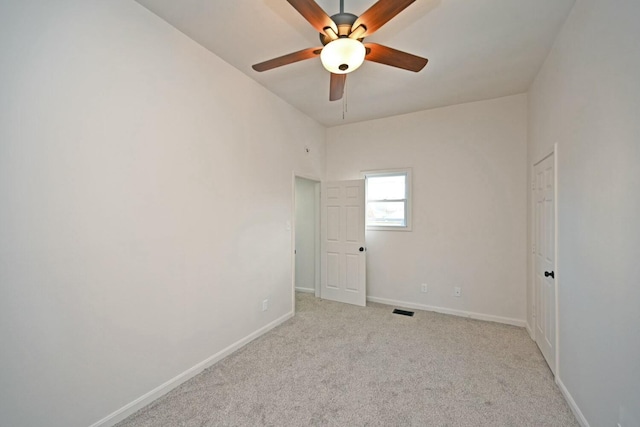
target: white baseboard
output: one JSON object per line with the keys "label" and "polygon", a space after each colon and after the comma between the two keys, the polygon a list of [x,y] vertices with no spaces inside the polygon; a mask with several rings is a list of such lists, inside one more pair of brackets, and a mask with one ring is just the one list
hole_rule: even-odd
{"label": "white baseboard", "polygon": [[590,427],[590,426],[580,409],[571,395],[561,380],[557,375],[555,381],[566,400],[571,410],[572,411],[581,427]]}
{"label": "white baseboard", "polygon": [[525,327],[531,339],[535,341],[535,337],[532,329],[527,320]]}
{"label": "white baseboard", "polygon": [[308,288],[296,287],[295,290],[296,292],[309,293],[315,294],[315,289],[313,288]]}
{"label": "white baseboard", "polygon": [[526,327],[526,321],[524,320],[503,317],[466,311],[413,303],[382,298],[368,296],[367,301],[396,306],[440,313],[475,319],[500,323],[522,327]]}
{"label": "white baseboard", "polygon": [[93,424],[89,427],[111,427],[175,388],[221,360],[230,354],[294,316],[294,312],[290,312],[285,315],[275,320],[222,350],[152,390],[135,400]]}

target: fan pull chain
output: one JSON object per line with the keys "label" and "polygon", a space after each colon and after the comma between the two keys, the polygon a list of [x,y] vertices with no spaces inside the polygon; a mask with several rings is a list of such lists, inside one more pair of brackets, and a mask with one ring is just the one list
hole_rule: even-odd
{"label": "fan pull chain", "polygon": [[345,120],[345,113],[348,112],[348,105],[347,101],[348,93],[347,86],[347,82],[345,81],[343,96],[342,101],[343,99],[343,110],[342,119]]}
{"label": "fan pull chain", "polygon": [[348,94],[347,85],[347,81],[345,81],[345,109],[348,114]]}

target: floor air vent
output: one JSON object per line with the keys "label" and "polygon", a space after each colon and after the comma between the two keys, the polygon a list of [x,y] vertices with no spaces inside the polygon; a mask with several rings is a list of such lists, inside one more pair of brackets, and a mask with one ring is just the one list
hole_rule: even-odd
{"label": "floor air vent", "polygon": [[394,314],[398,314],[411,317],[415,314],[414,313],[413,311],[409,311],[398,309],[394,309],[393,312]]}

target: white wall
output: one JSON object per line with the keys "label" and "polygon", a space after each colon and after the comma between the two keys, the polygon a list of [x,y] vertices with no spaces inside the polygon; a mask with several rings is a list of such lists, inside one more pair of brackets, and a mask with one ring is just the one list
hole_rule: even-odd
{"label": "white wall", "polygon": [[[0,426],[88,426],[212,355],[292,311],[291,236],[285,222],[292,221],[292,170],[320,177],[324,170],[324,128],[317,124],[131,0],[23,0],[0,3],[0,317]],[[263,298],[271,299],[268,312],[260,311]]]}
{"label": "white wall", "polygon": [[[367,295],[378,300],[393,300],[412,304],[480,314],[484,317],[523,325],[525,320],[526,262],[526,95],[509,97],[436,109],[383,119],[327,129],[327,180],[359,179],[363,170],[412,167],[413,171],[413,232],[367,231]],[[454,285],[462,287],[462,298],[452,297]],[[420,292],[421,283],[429,284],[429,293]]]}
{"label": "white wall", "polygon": [[307,179],[296,177],[295,186],[295,207],[296,211],[295,226],[295,244],[296,254],[295,285],[296,289],[308,291],[315,291],[315,286],[316,268],[315,264],[316,260],[316,229],[317,213],[318,209],[316,197],[316,182]]}
{"label": "white wall", "polygon": [[623,427],[640,427],[640,248],[640,43],[640,3],[636,0],[578,0],[545,64],[529,92],[529,166],[558,142],[558,269],[560,347],[559,378],[590,426],[614,426],[619,420]]}

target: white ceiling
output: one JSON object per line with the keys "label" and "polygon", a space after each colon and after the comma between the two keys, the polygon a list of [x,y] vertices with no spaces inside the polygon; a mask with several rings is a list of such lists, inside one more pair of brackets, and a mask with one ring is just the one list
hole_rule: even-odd
{"label": "white ceiling", "polygon": [[[329,102],[329,74],[316,58],[259,73],[250,68],[253,64],[309,47],[321,46],[317,31],[285,0],[135,0],[175,27],[309,116],[326,126],[333,126],[455,104],[493,98],[526,92],[550,49],[575,0],[418,0],[366,40],[429,58],[429,63],[421,72],[415,73],[367,61],[359,69],[348,75],[345,101],[347,110],[343,117],[343,101]],[[359,15],[371,6],[376,0],[345,0],[345,11]],[[330,16],[339,12],[339,0],[315,0]]]}

